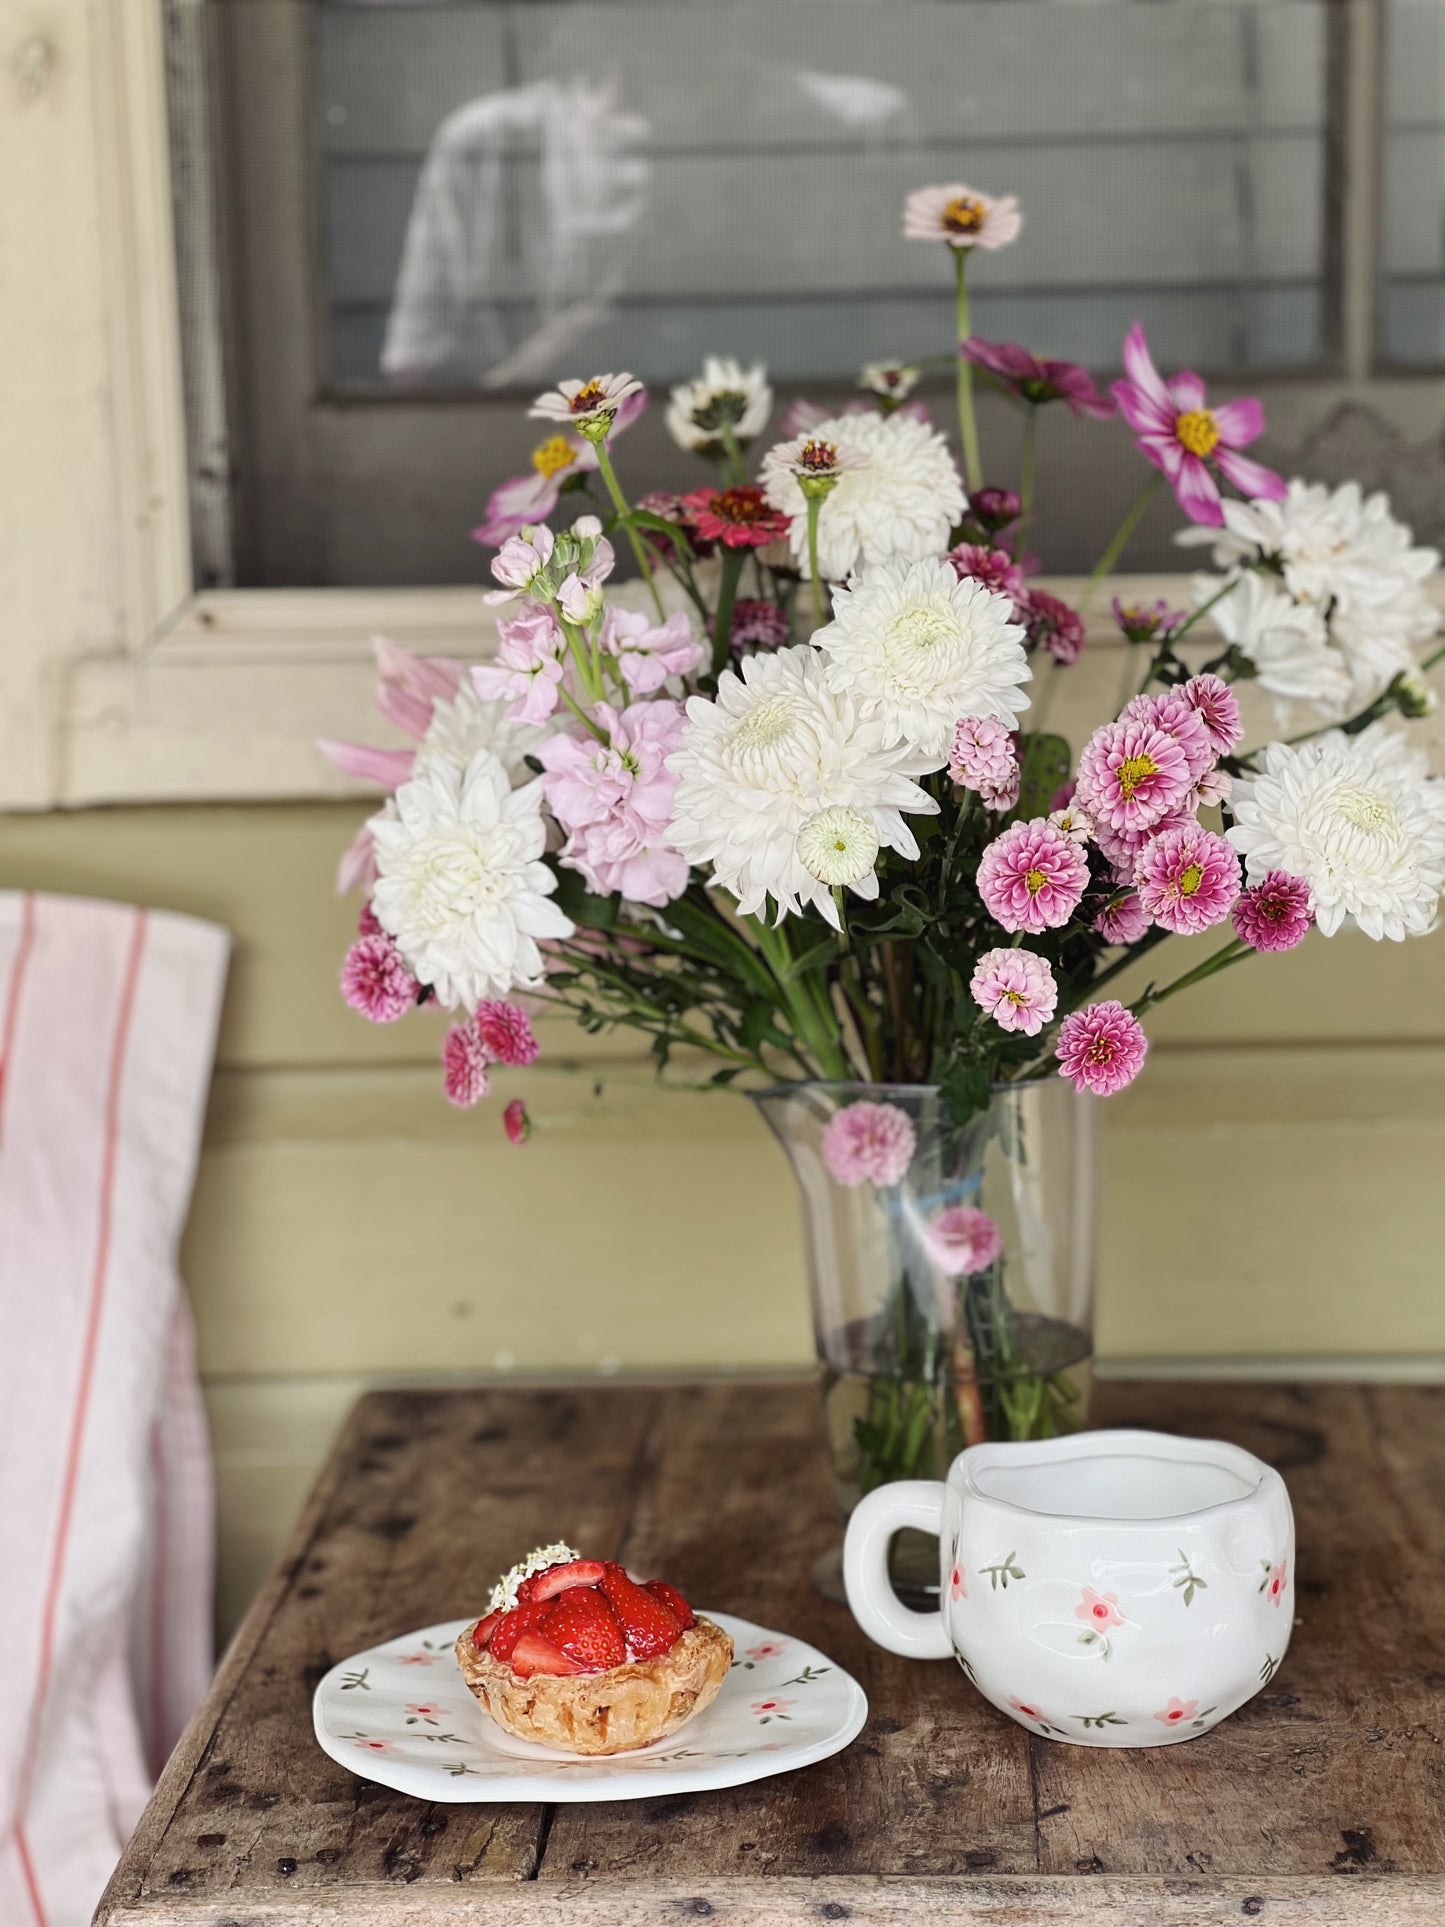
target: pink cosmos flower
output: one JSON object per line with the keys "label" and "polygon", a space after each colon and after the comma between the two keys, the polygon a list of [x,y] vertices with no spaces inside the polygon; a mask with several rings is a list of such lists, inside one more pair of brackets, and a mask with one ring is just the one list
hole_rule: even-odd
{"label": "pink cosmos flower", "polygon": [[967,542],[956,545],[944,558],[952,567],[959,580],[970,579],[977,580],[993,592],[1006,596],[1019,605],[1025,598],[1026,586],[1023,572],[1014,558],[1005,550]]}
{"label": "pink cosmos flower", "polygon": [[1311,892],[1307,882],[1281,871],[1270,871],[1261,883],[1245,890],[1233,908],[1233,926],[1238,937],[1258,952],[1283,952],[1294,948],[1307,936],[1314,922]]}
{"label": "pink cosmos flower", "polygon": [[1148,831],[1186,800],[1193,780],[1188,757],[1174,737],[1144,721],[1121,719],[1096,729],[1079,758],[1076,798],[1092,817],[1098,833],[1108,828],[1124,831]]}
{"label": "pink cosmos flower", "polygon": [[1105,1632],[1117,1626],[1125,1624],[1125,1617],[1118,1607],[1118,1597],[1116,1593],[1101,1593],[1088,1586],[1081,1588],[1081,1600],[1074,1610],[1075,1617],[1101,1632]]}
{"label": "pink cosmos flower", "polygon": [[1149,927],[1150,919],[1137,892],[1129,890],[1111,897],[1095,919],[1093,929],[1110,944],[1125,945],[1138,941]]}
{"label": "pink cosmos flower", "polygon": [[1125,378],[1112,383],[1112,392],[1135,435],[1136,447],[1169,480],[1181,509],[1194,522],[1219,528],[1224,523],[1221,495],[1210,464],[1248,498],[1283,499],[1287,488],[1281,476],[1236,452],[1257,439],[1264,429],[1263,405],[1256,399],[1241,399],[1212,410],[1207,406],[1205,385],[1196,373],[1184,370],[1166,385],[1153,363],[1142,326],[1137,323],[1126,338],[1123,351]]}
{"label": "pink cosmos flower", "polygon": [[343,999],[352,1008],[374,1023],[394,1023],[417,1005],[419,986],[393,938],[382,930],[375,934],[361,937],[351,947],[343,963],[340,980]]}
{"label": "pink cosmos flower", "polygon": [[787,614],[778,603],[766,599],[742,598],[735,603],[730,630],[730,645],[734,651],[749,648],[772,650],[786,646],[790,640],[790,629]]}
{"label": "pink cosmos flower", "polygon": [[744,483],[722,489],[703,488],[682,496],[682,504],[692,524],[705,540],[720,542],[727,548],[760,548],[787,536],[792,518],[771,505],[758,485]]}
{"label": "pink cosmos flower", "polygon": [[1035,1036],[1053,1017],[1057,1002],[1057,987],[1048,960],[1021,949],[997,948],[982,954],[973,972],[970,987],[973,1000],[1006,1031]]}
{"label": "pink cosmos flower", "polygon": [[508,720],[541,725],[558,708],[563,672],[559,653],[563,638],[550,609],[540,605],[531,605],[515,618],[498,625],[498,645],[492,662],[474,666],[471,672],[475,692],[484,700],[506,700],[509,705],[505,713]]}
{"label": "pink cosmos flower", "polygon": [[1023,225],[1016,196],[995,198],[961,183],[922,187],[906,197],[902,226],[905,238],[946,243],[955,250],[979,247],[990,252],[1014,242]]}
{"label": "pink cosmos flower", "polygon": [[1043,817],[1014,824],[986,847],[977,872],[978,890],[991,916],[1006,930],[1036,934],[1068,923],[1088,883],[1088,861],[1079,845]]}
{"label": "pink cosmos flower", "polygon": [[689,676],[703,664],[705,653],[703,646],[694,634],[691,617],[686,610],[678,610],[659,625],[653,625],[645,613],[608,606],[600,630],[601,651],[616,657],[624,681],[633,696],[651,695],[663,687],[669,679]]}
{"label": "pink cosmos flower", "polygon": [[1020,495],[1012,490],[986,486],[974,492],[969,499],[968,515],[986,531],[996,534],[1016,522],[1022,513],[1022,501]]}
{"label": "pink cosmos flower", "polygon": [[970,336],[962,345],[961,352],[973,364],[987,371],[1015,398],[1028,404],[1039,405],[1057,399],[1063,400],[1074,415],[1102,420],[1113,416],[1117,404],[1097,389],[1090,375],[1081,365],[1066,361],[1037,358],[1022,347],[1011,343],[992,343]]}
{"label": "pink cosmos flower", "polygon": [[488,1054],[474,1022],[468,1021],[450,1027],[444,1041],[442,1054],[444,1091],[449,1101],[460,1108],[471,1108],[487,1095],[489,1087]]}
{"label": "pink cosmos flower", "polygon": [[1036,588],[1028,591],[1018,611],[1030,648],[1041,648],[1063,667],[1070,666],[1077,661],[1084,648],[1086,633],[1083,617],[1060,598]]}
{"label": "pink cosmos flower", "polygon": [[1178,1725],[1194,1719],[1197,1715],[1200,1702],[1196,1699],[1184,1700],[1171,1696],[1164,1710],[1158,1712],[1152,1716],[1155,1720],[1168,1726]]}
{"label": "pink cosmos flower", "polygon": [[1231,688],[1217,675],[1206,673],[1192,677],[1180,686],[1178,693],[1199,715],[1213,750],[1220,755],[1228,754],[1242,739],[1244,732],[1238,701]]}
{"label": "pink cosmos flower", "polygon": [[839,1110],[829,1122],[822,1135],[821,1148],[824,1164],[836,1182],[850,1188],[869,1182],[885,1187],[900,1183],[911,1164],[916,1146],[916,1130],[907,1113],[895,1105],[859,1099]]}
{"label": "pink cosmos flower", "polygon": [[1156,695],[1142,694],[1133,698],[1122,711],[1120,720],[1141,722],[1163,731],[1178,743],[1185,756],[1190,782],[1196,784],[1214,763],[1214,753],[1205,721],[1196,708],[1185,699],[1181,692],[1167,691]]}
{"label": "pink cosmos flower", "polygon": [[978,794],[988,809],[1007,812],[1018,801],[1020,769],[1011,734],[1004,724],[995,718],[963,718],[956,726],[947,772],[954,783]]}
{"label": "pink cosmos flower", "polygon": [[941,1270],[951,1277],[970,1275],[988,1269],[1003,1252],[1003,1239],[997,1223],[989,1214],[974,1206],[950,1206],[941,1211],[924,1229],[924,1241],[931,1257]]}
{"label": "pink cosmos flower", "polygon": [[1174,934],[1191,936],[1225,920],[1240,893],[1241,873],[1239,857],[1223,836],[1197,826],[1165,831],[1153,838],[1139,854],[1135,875],[1141,903],[1155,923]]}
{"label": "pink cosmos flower", "polygon": [[1186,611],[1173,609],[1161,598],[1151,604],[1143,603],[1124,604],[1117,596],[1112,599],[1111,608],[1116,623],[1127,642],[1136,643],[1169,639],[1186,619]]}
{"label": "pink cosmos flower", "polygon": [[609,738],[605,743],[579,731],[560,733],[548,738],[535,752],[544,768],[544,793],[552,813],[568,835],[560,860],[581,874],[590,890],[602,896],[618,891],[629,900],[659,908],[682,894],[688,885],[688,863],[669,843],[667,834],[678,777],[667,768],[666,758],[680,746],[686,720],[680,704],[661,699],[632,705],[620,712],[600,703],[592,713]]}
{"label": "pink cosmos flower", "polygon": [[510,1067],[527,1067],[540,1055],[540,1047],[527,1013],[515,1004],[496,1000],[484,1000],[477,1005],[475,1018],[478,1035],[490,1059]]}
{"label": "pink cosmos flower", "polygon": [[526,1142],[531,1133],[532,1125],[523,1100],[517,1098],[510,1101],[505,1108],[503,1115],[503,1123],[506,1134],[512,1144],[520,1145]]}
{"label": "pink cosmos flower", "polygon": [[[499,546],[527,526],[548,521],[555,510],[565,484],[598,468],[595,444],[578,434],[562,431],[542,442],[531,454],[532,471],[503,482],[489,498],[483,523],[472,532],[472,540],[487,546]],[[618,405],[609,438],[614,438],[636,420],[648,405],[646,391],[639,389],[626,395]]]}
{"label": "pink cosmos flower", "polygon": [[1057,1050],[1061,1073],[1080,1091],[1087,1090],[1098,1096],[1112,1096],[1131,1082],[1142,1067],[1149,1046],[1138,1020],[1118,1000],[1107,1000],[1068,1015],[1060,1027]]}

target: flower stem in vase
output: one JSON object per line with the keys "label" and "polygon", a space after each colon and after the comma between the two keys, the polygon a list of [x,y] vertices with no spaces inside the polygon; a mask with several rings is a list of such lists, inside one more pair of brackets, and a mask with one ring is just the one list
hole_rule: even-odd
{"label": "flower stem in vase", "polygon": [[977,1377],[975,1357],[962,1324],[955,1333],[951,1362],[954,1400],[965,1446],[970,1446],[987,1441],[989,1434],[984,1406]]}

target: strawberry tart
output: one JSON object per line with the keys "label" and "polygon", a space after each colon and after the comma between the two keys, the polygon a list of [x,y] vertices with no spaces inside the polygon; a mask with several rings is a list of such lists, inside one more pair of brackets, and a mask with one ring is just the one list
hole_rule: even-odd
{"label": "strawberry tart", "polygon": [[493,1590],[488,1613],[461,1633],[455,1649],[467,1685],[493,1720],[514,1736],[576,1754],[604,1755],[630,1751],[671,1733],[714,1699],[732,1662],[732,1640],[718,1625],[694,1614],[682,1594],[663,1580],[638,1583],[616,1562],[581,1558],[569,1545],[543,1546],[508,1572]]}

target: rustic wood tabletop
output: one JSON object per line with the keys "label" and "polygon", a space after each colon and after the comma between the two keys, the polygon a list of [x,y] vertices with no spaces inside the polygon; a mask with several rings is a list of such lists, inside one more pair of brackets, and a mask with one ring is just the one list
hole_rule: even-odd
{"label": "rustic wood tabletop", "polygon": [[[376,1393],[359,1402],[271,1583],[253,1608],[164,1776],[95,1918],[108,1927],[444,1927],[572,1921],[605,1927],[711,1918],[739,1927],[822,1921],[1076,1923],[1193,1927],[1257,1917],[1275,1925],[1445,1922],[1445,1390],[1417,1388],[1111,1383],[1098,1386],[1095,1419],[1233,1439],[1278,1466],[1289,1484],[1299,1524],[1295,1638],[1280,1673],[1251,1704],[1194,1743],[1153,1751],[1096,1751],[1034,1738],[982,1701],[953,1664],[901,1661],[867,1644],[844,1611],[810,1590],[808,1565],[837,1529],[812,1385],[725,1381],[699,1385]],[[409,1628],[479,1612],[496,1571],[536,1543],[559,1538],[674,1579],[695,1601],[801,1634],[849,1668],[867,1689],[872,1716],[844,1753],[798,1773],[723,1791],[612,1805],[426,1805],[354,1778],[320,1752],[311,1733],[310,1693],[336,1659]]]}

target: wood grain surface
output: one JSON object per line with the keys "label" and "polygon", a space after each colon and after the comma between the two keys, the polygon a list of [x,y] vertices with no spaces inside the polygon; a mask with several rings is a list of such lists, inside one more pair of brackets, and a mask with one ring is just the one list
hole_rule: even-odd
{"label": "wood grain surface", "polygon": [[[251,1612],[163,1779],[96,1916],[110,1927],[249,1927],[354,1922],[360,1927],[583,1921],[607,1927],[711,1917],[728,1923],[978,1921],[1196,1927],[1259,1916],[1280,1926],[1445,1921],[1445,1391],[1426,1388],[1109,1384],[1098,1387],[1096,1419],[1233,1439],[1280,1467],[1299,1523],[1295,1639],[1280,1673],[1250,1705],[1197,1742],[1151,1751],[1092,1751],[1034,1738],[976,1697],[956,1666],[901,1661],[867,1644],[844,1611],[812,1593],[807,1566],[837,1531],[812,1385],[731,1381],[689,1386],[371,1394],[360,1402],[269,1587]],[[801,1772],[731,1790],[638,1802],[510,1807],[422,1804],[353,1777],[320,1753],[310,1732],[311,1689],[337,1658],[413,1626],[476,1612],[496,1572],[534,1544],[557,1537],[673,1579],[696,1601],[805,1635],[858,1675],[872,1706],[865,1732],[842,1755]]]}

